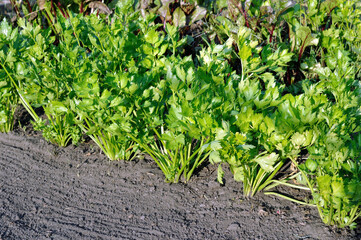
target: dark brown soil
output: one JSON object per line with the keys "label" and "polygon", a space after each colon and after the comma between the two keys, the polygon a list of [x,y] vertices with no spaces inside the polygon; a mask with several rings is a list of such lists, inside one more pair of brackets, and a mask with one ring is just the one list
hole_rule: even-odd
{"label": "dark brown soil", "polygon": [[12,7],[12,6],[9,0],[0,0],[0,20],[2,21],[5,16],[9,21],[15,14],[13,10]]}
{"label": "dark brown soil", "polygon": [[361,239],[360,230],[338,230],[325,226],[319,218],[315,208],[301,206],[285,200],[260,194],[252,199],[243,199],[240,184],[232,180],[230,172],[226,172],[226,184],[220,187],[216,180],[217,175],[215,167],[209,166],[203,169],[187,184],[169,184],[164,182],[162,173],[151,161],[139,160],[131,162],[109,162],[104,155],[100,154],[97,148],[87,144],[75,147],[60,148],[47,143],[39,136],[28,136],[23,133],[0,134],[0,240],[11,239],[323,239]]}

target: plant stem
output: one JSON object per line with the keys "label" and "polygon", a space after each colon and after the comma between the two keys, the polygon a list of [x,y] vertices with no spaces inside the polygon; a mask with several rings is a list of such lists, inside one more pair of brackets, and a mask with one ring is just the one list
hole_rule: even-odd
{"label": "plant stem", "polygon": [[279,193],[273,192],[264,192],[265,195],[274,195],[285,199],[299,204],[315,207],[315,205],[313,204],[307,203],[303,201],[298,200],[284,195]]}
{"label": "plant stem", "polygon": [[29,113],[31,115],[35,122],[37,122],[39,121],[39,117],[38,116],[33,109],[29,103],[21,93],[21,91],[19,87],[17,85],[15,81],[7,70],[5,66],[0,61],[0,64],[5,71],[8,76],[9,77],[17,92],[20,98],[21,102],[25,108]]}

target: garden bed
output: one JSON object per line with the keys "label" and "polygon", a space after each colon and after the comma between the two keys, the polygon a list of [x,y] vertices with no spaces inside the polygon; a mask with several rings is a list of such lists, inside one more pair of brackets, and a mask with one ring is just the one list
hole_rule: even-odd
{"label": "garden bed", "polygon": [[208,165],[195,175],[188,184],[169,184],[165,182],[162,173],[153,162],[146,159],[129,162],[119,161],[108,161],[104,155],[99,153],[99,148],[90,144],[83,144],[77,147],[72,146],[61,148],[48,143],[34,133],[29,135],[20,130],[14,133],[0,135],[0,239],[148,239],[324,239],[361,239],[361,229],[352,230],[331,228],[324,225],[318,216],[316,208],[304,207],[288,201],[271,196],[260,194],[250,199],[242,197],[241,186],[232,179],[232,175],[227,172],[224,187],[218,183],[216,166]]}
{"label": "garden bed", "polygon": [[41,1],[34,5],[28,0],[21,6],[12,0],[17,17],[2,20],[0,27],[0,132],[10,132],[0,136],[1,173],[4,184],[0,183],[4,213],[0,216],[1,238],[90,238],[155,238],[206,239],[211,238],[240,239],[359,239],[361,210],[361,43],[361,5],[351,1],[339,0],[289,2],[281,1],[156,1],[148,5],[144,2],[122,1],[80,1],[79,6]]}

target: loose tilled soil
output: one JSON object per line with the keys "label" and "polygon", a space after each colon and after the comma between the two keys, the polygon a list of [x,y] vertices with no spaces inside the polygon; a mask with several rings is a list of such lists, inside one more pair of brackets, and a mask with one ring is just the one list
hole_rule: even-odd
{"label": "loose tilled soil", "polygon": [[301,206],[285,200],[261,194],[251,199],[243,198],[241,190],[241,184],[234,181],[230,173],[226,172],[225,185],[221,186],[216,180],[217,174],[216,167],[208,165],[195,175],[189,183],[170,184],[165,182],[162,173],[153,162],[146,159],[129,162],[119,161],[109,162],[98,148],[88,143],[77,147],[71,146],[64,148],[57,147],[48,143],[36,134],[27,134],[19,129],[16,133],[0,134],[0,240],[15,239],[268,239],[320,239],[324,240],[345,239],[361,239],[361,230],[341,230],[325,226],[319,218],[315,208]]}

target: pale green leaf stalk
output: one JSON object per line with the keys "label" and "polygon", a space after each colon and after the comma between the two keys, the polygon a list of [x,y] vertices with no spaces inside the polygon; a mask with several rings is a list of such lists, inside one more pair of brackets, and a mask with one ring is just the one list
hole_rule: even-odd
{"label": "pale green leaf stalk", "polygon": [[149,154],[159,167],[165,175],[167,182],[171,182],[175,183],[179,182],[180,178],[183,176],[185,182],[189,181],[194,171],[209,157],[210,151],[203,152],[204,150],[203,146],[210,142],[204,138],[198,140],[196,146],[190,141],[183,144],[179,144],[175,149],[168,149],[166,143],[162,140],[159,132],[155,129],[153,129],[159,140],[159,143],[156,142],[151,144],[147,144],[138,139],[131,135],[128,135],[143,148],[145,152]]}

